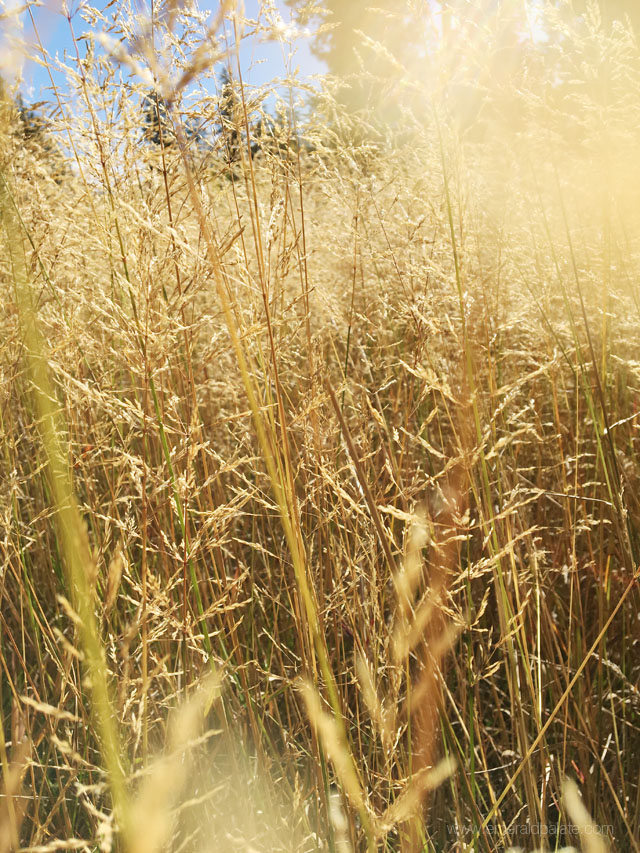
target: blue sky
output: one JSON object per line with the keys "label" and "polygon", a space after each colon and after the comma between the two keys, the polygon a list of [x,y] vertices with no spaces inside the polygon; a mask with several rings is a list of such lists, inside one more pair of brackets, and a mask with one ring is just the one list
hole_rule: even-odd
{"label": "blue sky", "polygon": [[[286,75],[286,65],[283,55],[283,46],[278,40],[252,37],[242,41],[241,56],[244,82],[251,86],[259,86]],[[32,5],[31,10],[42,43],[52,60],[54,69],[56,54],[62,60],[66,50],[72,58],[74,53],[68,22],[61,11],[62,0],[44,0],[41,6]],[[49,100],[50,96],[47,90],[51,83],[46,69],[32,60],[24,63],[22,90],[25,100],[29,103],[40,100]],[[327,67],[311,54],[309,38],[301,37],[294,42],[295,53],[291,66],[300,68],[300,76],[304,79],[316,74],[323,74]],[[90,28],[78,11],[85,0],[65,0],[70,4],[74,31],[77,37]],[[27,10],[22,15],[23,28],[22,37],[30,45],[30,54],[38,55],[37,44],[30,14]],[[246,18],[257,19],[265,0],[245,0],[244,5]],[[281,16],[285,26],[291,23],[291,11],[282,0],[274,0],[271,4]],[[536,23],[537,0],[533,0],[530,7],[535,40],[544,38],[544,33]],[[218,0],[196,0],[200,9],[211,11],[211,21],[220,6]],[[108,0],[91,0],[109,19],[117,10],[116,3],[106,10]],[[63,91],[67,88],[64,73],[53,70],[56,86]],[[148,8],[150,0],[130,0],[140,9]],[[6,5],[17,5],[22,0],[7,0]],[[98,22],[93,29],[95,33],[100,32],[101,26]],[[496,0],[486,6],[488,14]],[[75,64],[71,60],[68,64],[73,70]],[[288,45],[284,45],[284,52],[289,50]],[[0,54],[4,52],[0,43]]]}
{"label": "blue sky", "polygon": [[[286,74],[282,44],[275,40],[249,38],[242,43],[241,59],[245,81],[251,85],[260,85]],[[54,60],[57,54],[62,61],[65,51],[75,56],[67,19],[60,11],[60,0],[48,0],[44,6],[32,7],[34,21],[44,48]],[[23,67],[22,93],[28,102],[47,99],[46,88],[50,86],[50,80],[46,69],[34,61],[27,61]],[[302,77],[323,73],[327,68],[311,53],[308,38],[300,37],[294,43],[293,67],[298,66]],[[39,55],[34,30],[29,13],[25,12],[23,16],[23,29],[22,36],[27,43],[32,54]],[[73,15],[72,22],[77,37],[90,28],[77,12],[79,0],[68,0]],[[244,5],[246,18],[257,18],[261,0],[246,0]],[[286,25],[291,22],[291,11],[283,3],[276,0],[275,5]],[[215,13],[219,3],[199,0],[198,5],[201,10],[212,9]],[[64,80],[59,71],[54,72],[54,80],[62,89],[66,88]],[[107,3],[103,0],[96,3],[97,9],[104,9]],[[112,14],[115,7],[111,7],[104,16]]]}

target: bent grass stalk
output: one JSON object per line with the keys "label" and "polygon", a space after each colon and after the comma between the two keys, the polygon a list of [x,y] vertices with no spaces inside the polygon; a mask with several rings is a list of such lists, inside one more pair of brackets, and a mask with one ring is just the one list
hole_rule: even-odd
{"label": "bent grass stalk", "polygon": [[24,350],[47,468],[53,504],[55,509],[59,544],[67,570],[67,590],[77,617],[77,627],[83,649],[91,699],[91,713],[98,732],[101,750],[113,799],[113,805],[126,842],[130,834],[129,803],[119,735],[109,683],[105,652],[100,636],[95,611],[95,581],[97,569],[90,545],[86,526],[82,519],[75,496],[69,467],[66,425],[48,367],[46,344],[38,325],[37,311],[30,286],[21,231],[15,212],[11,189],[4,171],[0,171],[0,207],[5,233],[5,243],[11,263],[15,291],[24,343]]}
{"label": "bent grass stalk", "polygon": [[[336,726],[348,766],[351,768],[350,778],[358,778],[337,691],[324,636],[320,628],[317,605],[309,577],[301,532],[296,528],[297,512],[294,504],[295,496],[287,486],[289,479],[282,473],[282,469],[291,470],[286,461],[283,467],[272,419],[265,418],[252,377],[254,372],[250,370],[251,356],[246,350],[229,297],[214,237],[204,212],[201,199],[196,187],[189,161],[186,139],[180,123],[174,119],[174,127],[180,150],[190,198],[201,229],[209,261],[213,272],[217,295],[223,309],[226,325],[251,411],[253,423],[279,512],[304,608],[309,633],[324,681]],[[369,848],[372,852],[375,848],[373,829],[362,796],[354,801],[367,837]]]}

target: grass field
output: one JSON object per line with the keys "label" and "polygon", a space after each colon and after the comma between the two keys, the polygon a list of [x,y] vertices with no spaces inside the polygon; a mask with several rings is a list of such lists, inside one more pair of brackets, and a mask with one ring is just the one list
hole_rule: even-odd
{"label": "grass field", "polygon": [[[196,14],[183,10],[151,34],[165,44],[159,60],[143,46],[91,51],[64,78],[54,67],[44,129],[27,133],[6,84],[0,133],[1,203],[0,463],[1,741],[0,850],[228,851],[581,849],[588,852],[640,850],[639,462],[640,355],[638,351],[640,54],[632,31],[586,16],[569,23],[548,11],[545,40],[520,45],[512,77],[476,94],[445,37],[422,74],[395,78],[384,110],[350,115],[329,79],[315,91],[312,109],[299,107],[304,86],[282,84],[278,140],[257,134],[261,95],[239,81],[232,46],[212,43]],[[151,74],[169,105],[155,142],[145,135],[140,106]],[[231,68],[232,108],[215,89],[220,61]],[[87,7],[76,31],[104,28]],[[131,36],[136,21],[123,16],[111,37]],[[211,131],[209,147],[197,142],[194,122]],[[492,67],[483,39],[476,60]]]}

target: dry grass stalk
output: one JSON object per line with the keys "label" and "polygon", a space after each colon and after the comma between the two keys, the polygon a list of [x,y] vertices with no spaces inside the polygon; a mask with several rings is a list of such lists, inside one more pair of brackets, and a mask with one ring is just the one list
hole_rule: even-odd
{"label": "dry grass stalk", "polygon": [[[2,799],[3,843],[27,850],[126,847],[126,812],[154,816],[129,847],[234,850],[503,850],[512,845],[539,846],[533,829],[563,830],[596,826],[613,849],[640,850],[638,622],[638,417],[640,373],[636,351],[640,230],[637,202],[640,55],[635,35],[594,12],[573,18],[556,4],[528,4],[546,39],[514,28],[515,4],[435,20],[436,3],[410,22],[434,47],[412,62],[362,25],[358,56],[376,59],[360,76],[323,81],[314,92],[296,76],[279,13],[272,3],[254,23],[227,3],[208,21],[198,9],[171,3],[143,24],[120,3],[108,34],[113,56],[100,53],[101,16],[85,4],[63,21],[77,50],[58,63],[36,48],[52,77],[40,122],[2,96],[0,142],[2,210],[0,376],[0,647],[3,783],[15,796]],[[224,690],[207,714],[199,704],[196,743],[171,745],[169,718],[209,669],[224,675]],[[273,38],[284,46],[288,80],[275,87],[246,84],[242,39]],[[357,114],[345,108],[348,97],[394,91],[390,102]],[[10,758],[24,739],[31,746],[18,789]],[[583,801],[563,795],[567,775],[579,781]],[[230,74],[226,88],[211,61],[222,56]],[[151,97],[158,127],[144,122]],[[391,10],[385,28],[404,26]]]}

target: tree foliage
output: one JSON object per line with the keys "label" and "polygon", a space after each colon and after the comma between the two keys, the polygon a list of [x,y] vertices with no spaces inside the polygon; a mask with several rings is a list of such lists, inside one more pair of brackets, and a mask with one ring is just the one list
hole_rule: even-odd
{"label": "tree foliage", "polygon": [[59,185],[69,173],[63,152],[52,130],[51,122],[42,110],[43,104],[27,104],[20,93],[12,95],[4,82],[0,77],[0,121],[3,133],[9,136],[0,142],[5,152],[17,153],[22,160],[26,157],[30,163],[29,170],[37,163],[38,170],[45,173]]}
{"label": "tree foliage", "polygon": [[595,12],[600,15],[603,23],[610,25],[615,21],[624,22],[628,21],[636,31],[640,31],[640,3],[636,0],[601,0],[597,2],[593,0],[572,0],[568,10],[576,14],[582,15]]}
{"label": "tree foliage", "polygon": [[[337,98],[347,109],[356,110],[394,99],[402,70],[420,66],[428,52],[439,50],[443,43],[458,42],[458,50],[449,51],[458,66],[478,60],[484,77],[506,81],[513,72],[513,58],[516,53],[522,54],[521,43],[529,31],[534,11],[543,30],[547,22],[545,10],[554,10],[567,22],[597,17],[603,26],[610,26],[616,21],[629,24],[640,32],[640,2],[636,0],[551,0],[547,3],[533,3],[527,0],[382,0],[284,0],[302,24],[321,24],[312,43],[312,52],[327,64],[328,71],[342,82]],[[501,25],[496,32],[497,19]]]}
{"label": "tree foliage", "polygon": [[[358,110],[371,106],[384,92],[384,81],[372,73],[382,65],[393,65],[409,54],[423,49],[420,27],[416,27],[416,18],[426,10],[426,0],[378,0],[374,3],[369,0],[327,0],[321,3],[298,0],[285,0],[302,23],[322,23],[312,44],[313,53],[326,63],[329,71],[344,83],[337,94],[338,100],[349,109]],[[370,72],[364,78],[362,71]]]}
{"label": "tree foliage", "polygon": [[175,135],[166,101],[154,90],[152,89],[144,95],[142,104],[143,114],[143,138],[152,145],[170,147],[175,143]]}
{"label": "tree foliage", "polygon": [[171,115],[169,103],[155,89],[150,89],[142,98],[142,135],[143,141],[153,148],[158,149],[162,148],[173,149],[176,145],[178,132],[174,124],[174,120],[178,120],[185,141],[191,152],[203,155],[210,151],[213,144],[205,122],[199,117],[195,115],[182,116],[178,112],[175,117]]}
{"label": "tree foliage", "polygon": [[218,105],[219,129],[224,141],[226,156],[229,163],[237,162],[241,158],[240,147],[242,141],[240,127],[240,112],[241,106],[230,70],[225,66],[222,70],[220,76],[220,92]]}

